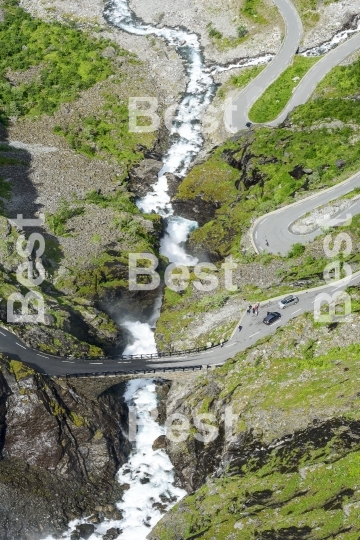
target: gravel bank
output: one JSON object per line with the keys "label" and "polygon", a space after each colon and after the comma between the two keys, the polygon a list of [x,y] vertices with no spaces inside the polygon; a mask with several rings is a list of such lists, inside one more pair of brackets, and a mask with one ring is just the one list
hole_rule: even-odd
{"label": "gravel bank", "polygon": [[318,22],[315,27],[305,33],[302,43],[302,49],[314,47],[330,39],[335,34],[340,31],[343,26],[347,23],[352,16],[360,12],[360,0],[342,0],[344,1],[331,3],[321,6],[318,10],[320,17]]}
{"label": "gravel bank", "polygon": [[317,208],[312,212],[294,222],[290,227],[291,232],[299,235],[308,234],[322,227],[330,220],[351,206],[357,197],[356,198],[337,200],[325,206]]}

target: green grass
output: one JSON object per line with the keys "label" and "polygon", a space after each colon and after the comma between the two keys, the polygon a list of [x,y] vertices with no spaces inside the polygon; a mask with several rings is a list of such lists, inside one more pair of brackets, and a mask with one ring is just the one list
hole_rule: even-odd
{"label": "green grass", "polygon": [[236,47],[247,39],[249,33],[247,28],[244,24],[237,27],[237,37],[224,37],[222,33],[214,27],[211,21],[207,26],[209,36],[212,40],[216,47],[223,50]]}
{"label": "green grass", "polygon": [[240,74],[231,76],[230,81],[231,85],[239,88],[243,88],[247,86],[251,80],[253,80],[267,65],[259,65],[257,66],[247,67],[242,70]]}
{"label": "green grass", "polygon": [[252,122],[263,123],[274,120],[282,111],[291,97],[293,91],[307,72],[318,60],[318,58],[310,58],[299,56],[295,56],[293,64],[286,69],[274,83],[272,83],[257,101],[253,105],[249,113],[249,117]]}
{"label": "green grass", "polygon": [[117,191],[115,195],[104,195],[94,190],[88,193],[85,197],[86,202],[94,204],[102,208],[111,208],[115,209],[119,211],[123,211],[135,214],[139,212],[133,200],[133,196],[128,192],[124,188],[123,192],[122,190]]}
{"label": "green grass", "polygon": [[16,360],[11,360],[9,363],[9,367],[10,371],[15,377],[17,382],[25,378],[32,376],[36,372],[21,362]]}
{"label": "green grass", "polygon": [[[360,102],[355,98],[359,82],[360,60],[357,60],[353,65],[335,68],[324,80],[317,90],[313,100],[295,109],[290,116],[291,126],[274,128],[263,127],[255,129],[253,133],[240,133],[237,141],[228,142],[213,151],[206,162],[195,166],[179,186],[177,198],[195,201],[197,197],[213,203],[216,208],[215,213],[204,226],[198,228],[191,234],[190,241],[194,248],[203,247],[219,258],[232,254],[238,257],[241,237],[248,229],[253,219],[294,201],[296,194],[304,194],[329,187],[348,177],[360,168],[360,151],[354,128],[343,124],[329,129],[326,124],[334,120],[360,126]],[[298,165],[311,169],[313,173],[296,180],[289,173]],[[336,165],[336,160],[345,160],[345,167],[340,170]],[[236,168],[228,163],[239,163]]]}
{"label": "green grass", "polygon": [[[198,378],[193,382],[192,391],[176,411],[192,415],[206,411],[216,415],[218,426],[222,427],[224,407],[230,407],[235,418],[233,438],[237,441],[237,449],[230,450],[221,439],[215,442],[213,447],[204,448],[204,454],[225,452],[228,459],[231,452],[234,458],[226,469],[212,477],[211,468],[203,486],[177,504],[155,528],[154,535],[161,540],[189,539],[238,538],[249,540],[256,538],[308,538],[314,540],[330,538],[356,540],[360,533],[359,505],[360,443],[356,436],[350,442],[349,435],[359,422],[359,397],[357,375],[359,367],[360,344],[329,348],[326,324],[301,346],[310,329],[315,327],[308,316],[296,318],[291,328],[287,327],[261,343],[242,353],[213,372]],[[184,467],[189,463],[188,455],[192,455],[192,466],[197,464],[191,436],[182,449]],[[318,357],[314,353],[314,345],[321,341],[326,341],[326,351]],[[268,444],[282,438],[283,444],[270,448]],[[255,451],[251,441],[255,438],[261,451]],[[301,530],[308,533],[301,537]],[[289,350],[292,356],[286,357]]]}
{"label": "green grass", "polygon": [[[5,21],[1,26],[0,44],[1,48],[0,63],[0,98],[2,113],[8,116],[38,116],[44,113],[51,114],[58,108],[61,103],[72,101],[84,90],[105,79],[113,73],[112,61],[102,57],[102,53],[110,42],[104,39],[96,39],[84,32],[63,24],[43,22],[39,19],[34,19],[19,6],[15,0],[4,0],[2,6],[6,11]],[[32,66],[39,66],[39,75],[32,80],[12,86],[6,79],[7,69],[17,72],[24,72]],[[115,44],[111,43],[119,55],[130,55]]]}
{"label": "green grass", "polygon": [[249,19],[254,22],[258,24],[268,24],[269,21],[267,19],[264,15],[264,8],[265,6],[263,0],[244,0],[243,6],[240,11],[244,15]]}
{"label": "green grass", "polygon": [[92,158],[108,159],[114,158],[124,169],[124,179],[129,169],[143,158],[143,147],[150,148],[155,140],[155,133],[133,133],[129,131],[129,113],[127,100],[121,99],[116,95],[105,93],[105,103],[100,114],[90,115],[66,126],[55,126],[54,132],[65,137],[73,149]]}
{"label": "green grass", "polygon": [[49,228],[55,235],[60,236],[67,236],[70,234],[67,229],[66,225],[68,220],[76,216],[82,215],[84,212],[84,207],[75,207],[71,206],[69,202],[63,199],[58,210],[55,214],[49,214],[47,217],[47,221]]}

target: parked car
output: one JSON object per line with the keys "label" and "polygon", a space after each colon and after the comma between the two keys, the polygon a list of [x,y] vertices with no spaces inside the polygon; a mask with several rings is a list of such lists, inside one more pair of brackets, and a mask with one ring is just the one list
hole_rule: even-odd
{"label": "parked car", "polygon": [[283,309],[289,306],[297,304],[299,302],[299,298],[293,295],[289,295],[280,301],[278,304],[281,309]]}
{"label": "parked car", "polygon": [[277,312],[268,312],[266,316],[263,320],[263,323],[267,325],[273,324],[275,322],[279,319],[281,318],[281,314]]}

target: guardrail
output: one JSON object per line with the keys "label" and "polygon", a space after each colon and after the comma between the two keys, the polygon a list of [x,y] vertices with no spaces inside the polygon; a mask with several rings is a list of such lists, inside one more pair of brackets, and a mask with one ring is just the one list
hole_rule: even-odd
{"label": "guardrail", "polygon": [[[213,349],[221,346],[221,343],[215,344],[208,347],[200,347],[178,351],[160,352],[150,354],[126,355],[110,356],[106,356],[94,358],[81,358],[79,359],[87,361],[102,360],[151,360],[155,359],[168,358],[180,356],[184,356],[198,353],[204,351]],[[223,340],[222,344],[226,343],[229,340]],[[72,358],[76,359],[76,357],[72,357]]]}
{"label": "guardrail", "polygon": [[207,370],[215,366],[212,365],[207,365],[202,365],[180,367],[168,367],[148,369],[125,370],[110,372],[100,372],[78,373],[69,373],[62,375],[56,376],[43,373],[43,375],[48,376],[54,378],[75,378],[98,377],[120,376],[122,375],[151,374],[181,371],[181,372],[192,371],[196,371]]}

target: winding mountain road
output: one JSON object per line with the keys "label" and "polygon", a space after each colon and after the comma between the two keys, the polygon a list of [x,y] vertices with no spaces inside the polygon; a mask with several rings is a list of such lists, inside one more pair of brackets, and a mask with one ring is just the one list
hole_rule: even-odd
{"label": "winding mountain road", "polygon": [[[279,310],[278,302],[282,297],[278,297],[260,304],[259,316],[239,312],[239,322],[230,340],[222,347],[218,347],[185,356],[148,360],[140,359],[128,360],[120,359],[105,359],[89,360],[62,358],[46,354],[29,348],[13,334],[0,327],[0,352],[22,361],[38,371],[53,376],[62,376],[68,374],[97,374],[121,372],[149,371],[166,368],[183,368],[203,365],[208,366],[222,364],[237,353],[256,343],[259,339],[275,332],[277,328],[284,325],[294,318],[303,313],[313,311],[316,297],[321,293],[332,295],[343,290],[348,286],[360,283],[360,272],[356,272],[349,283],[343,279],[318,288],[296,293],[300,300],[298,304],[283,310]],[[280,311],[282,316],[278,322],[270,326],[266,326],[262,321],[268,311]],[[242,331],[237,329],[241,323]]]}
{"label": "winding mountain road", "polygon": [[[286,35],[279,53],[255,79],[235,97],[224,113],[224,121],[227,131],[234,133],[242,129],[246,129],[246,124],[250,121],[248,115],[252,106],[260,97],[274,80],[290,65],[299,46],[302,35],[302,28],[301,21],[294,7],[289,0],[274,0],[284,19],[286,27]],[[360,33],[355,35],[327,53],[313,66],[301,80],[284,109],[277,118],[270,122],[265,123],[264,125],[276,127],[285,120],[289,113],[296,107],[306,103],[320,81],[337,65],[360,48]]]}
{"label": "winding mountain road", "polygon": [[[311,233],[300,235],[291,232],[291,225],[302,216],[318,207],[349,193],[360,186],[360,173],[357,173],[343,182],[300,201],[279,209],[259,218],[253,225],[252,232],[253,245],[258,254],[266,251],[270,253],[285,255],[290,249],[293,244],[298,243],[304,244],[312,242],[318,235],[323,234],[321,229],[317,229]],[[329,226],[337,221],[339,224],[344,223],[350,217],[360,213],[360,199],[357,199],[352,205],[345,210],[339,213],[325,225]]]}
{"label": "winding mountain road", "polygon": [[286,29],[286,34],[279,52],[263,71],[238,94],[227,108],[224,115],[224,120],[225,126],[228,132],[233,133],[246,128],[246,123],[249,122],[248,114],[252,106],[259,97],[263,94],[266,89],[291,63],[300,43],[303,33],[303,29],[301,20],[293,4],[288,0],[274,0],[275,5],[277,6],[284,20]]}
{"label": "winding mountain road", "polygon": [[[297,305],[281,311],[282,317],[278,322],[270,326],[264,325],[262,321],[267,311],[279,311],[278,302],[281,296],[261,304],[258,316],[238,313],[242,330],[235,330],[230,340],[223,346],[184,356],[146,360],[141,358],[130,360],[120,358],[89,360],[74,359],[57,357],[31,349],[11,332],[0,327],[0,351],[24,362],[38,371],[53,376],[62,376],[68,374],[100,374],[104,373],[144,371],[165,368],[181,368],[195,366],[221,364],[238,352],[244,350],[302,313],[312,311],[316,297],[321,293],[332,295],[343,290],[350,284],[346,280],[341,280],[318,288],[296,293],[300,300]],[[254,247],[259,253],[265,249],[274,253],[286,253],[294,243],[311,241],[321,231],[317,231],[305,236],[294,235],[289,229],[290,224],[300,216],[350,191],[360,185],[360,172],[345,181],[320,193],[259,218],[253,226],[252,235]],[[300,42],[302,34],[302,23],[290,0],[274,0],[285,21],[287,31],[283,44],[277,56],[235,99],[232,106],[227,109],[224,119],[229,131],[235,132],[245,127],[251,105],[291,62]],[[325,74],[343,59],[360,47],[360,33],[353,37],[327,54],[314,65],[298,86],[287,106],[281,114],[271,125],[276,125],[281,122],[292,108],[306,101]],[[347,213],[355,214],[360,212],[360,200],[337,218],[343,218]],[[351,277],[350,285],[360,284],[360,271]]]}

